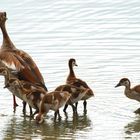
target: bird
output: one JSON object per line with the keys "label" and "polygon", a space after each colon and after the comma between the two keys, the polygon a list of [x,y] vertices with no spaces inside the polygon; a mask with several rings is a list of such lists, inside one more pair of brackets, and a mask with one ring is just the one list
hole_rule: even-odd
{"label": "bird", "polygon": [[[121,79],[120,79],[119,83],[114,87],[118,87],[123,86],[125,87],[124,93],[126,96],[127,97],[130,99],[132,99],[140,102],[140,85],[137,85],[131,88],[131,83],[129,79],[127,78],[123,78]],[[135,113],[140,113],[140,108],[136,110]]]}
{"label": "bird", "polygon": [[[0,74],[1,76],[4,76],[4,79],[5,79],[5,85],[7,85],[8,82],[10,78],[12,79],[12,78],[16,78],[6,67],[0,67]],[[8,90],[12,92],[13,95],[13,100],[14,100],[14,102],[16,103],[15,96],[14,94],[16,94],[17,93],[14,88],[11,87],[8,87]],[[15,93],[14,93],[15,92]],[[16,105],[17,105],[17,104]]]}
{"label": "bird", "polygon": [[[28,103],[30,108],[30,112],[30,116],[34,116],[37,112],[38,114],[39,108],[39,106],[40,102],[45,94],[47,94],[46,90],[43,90],[45,89],[39,86],[23,80],[19,80],[18,78],[12,78],[6,83],[8,84],[4,87],[11,87],[15,89],[17,91],[13,93],[17,93],[14,95],[16,96],[22,100],[26,103]],[[34,108],[35,110],[35,111],[32,115],[32,110],[31,108]],[[25,109],[23,109],[24,112],[23,113],[25,114]]]}
{"label": "bird", "polygon": [[[22,50],[17,49],[11,40],[6,29],[6,27],[7,13],[5,12],[0,12],[0,27],[2,32],[3,38],[3,42],[0,49],[0,66],[4,66],[8,68],[10,70],[15,71],[15,77],[16,75],[18,79],[27,81],[36,84],[34,83],[38,83],[41,86],[47,91],[48,91],[47,87],[45,85],[44,79],[39,69],[36,64],[32,58],[29,54]],[[14,109],[17,105],[15,99],[14,101]]]}
{"label": "bird", "polygon": [[[14,81],[18,79],[11,73],[13,72],[11,72],[5,67],[0,67],[0,75],[3,76],[4,76],[5,80],[5,84],[4,88],[8,88],[9,92],[10,90],[14,97],[16,96],[22,100],[22,97],[20,96],[19,89],[12,85],[10,84]],[[24,110],[25,112],[26,103],[27,102],[23,102],[23,113],[25,113]],[[32,114],[32,110],[30,106],[29,105],[30,110],[30,114]]]}
{"label": "bird", "polygon": [[73,110],[73,113],[77,113],[76,107],[73,105],[75,103],[82,99],[89,90],[90,89],[82,89],[72,85],[68,84],[63,84],[65,85],[60,85],[54,89],[56,90],[54,91],[66,91],[70,93],[71,95],[71,96],[64,107],[63,111],[66,113],[66,108],[67,110],[68,105],[72,105],[71,106]]}
{"label": "bird", "polygon": [[[86,111],[87,101],[86,100],[93,96],[94,96],[93,90],[90,88],[86,82],[76,77],[73,67],[74,69],[74,66],[78,66],[75,59],[74,58],[70,58],[68,62],[69,72],[69,73],[66,80],[66,84],[70,84],[80,88],[83,89],[89,89],[87,93],[83,97],[81,100],[84,100],[83,104],[84,106],[84,111]],[[77,111],[78,102],[76,104],[76,109]]]}
{"label": "bird", "polygon": [[[12,79],[16,79],[16,77],[5,67],[0,67],[0,75],[3,76],[4,76],[5,80],[5,86],[10,82],[8,81]],[[8,87],[9,91],[13,92],[12,93],[16,92],[14,88],[12,87]],[[4,86],[4,88],[5,88],[5,87]],[[17,92],[17,94],[18,94],[18,93]]]}
{"label": "bird", "polygon": [[53,91],[48,93],[43,97],[43,98],[40,103],[39,113],[38,114],[35,118],[35,119],[37,123],[41,123],[44,121],[44,117],[49,111],[50,110],[51,110],[55,111],[55,115],[54,120],[56,120],[58,114],[58,118],[60,121],[61,117],[59,111],[59,109],[63,106],[64,106],[71,96],[71,95],[69,92],[65,91]]}

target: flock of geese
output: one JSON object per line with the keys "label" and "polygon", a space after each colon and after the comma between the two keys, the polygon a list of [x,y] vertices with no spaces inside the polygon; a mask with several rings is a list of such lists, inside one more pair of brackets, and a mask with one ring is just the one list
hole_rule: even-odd
{"label": "flock of geese", "polygon": [[[4,76],[5,81],[4,88],[6,88],[12,93],[13,97],[13,104],[14,110],[18,105],[16,102],[16,96],[23,101],[23,113],[26,114],[26,104],[28,104],[30,109],[30,116],[33,117],[36,113],[35,119],[37,123],[41,123],[44,121],[44,117],[50,110],[54,110],[54,119],[61,119],[60,112],[59,114],[59,109],[64,106],[63,110],[65,113],[69,104],[71,106],[74,114],[78,112],[77,111],[78,101],[83,100],[84,111],[86,111],[87,99],[94,96],[94,94],[92,90],[85,81],[77,78],[74,72],[74,66],[77,66],[76,60],[72,58],[68,60],[69,74],[65,84],[56,87],[54,91],[49,92],[45,84],[43,77],[36,64],[29,54],[21,50],[17,49],[11,40],[7,32],[5,24],[7,19],[6,12],[0,12],[0,26],[2,33],[3,37],[3,41],[0,50],[0,75]],[[122,78],[119,82],[115,87],[121,86],[125,86],[125,90],[124,92],[127,97],[135,100],[140,101],[140,85],[134,86],[136,87],[131,88],[130,80],[126,78]],[[32,108],[35,109],[35,112],[32,112]],[[140,112],[139,108],[136,113]]]}
{"label": "flock of geese", "polygon": [[[0,27],[2,32],[3,38],[2,47],[1,45],[0,54],[0,75],[4,76],[5,81],[4,86],[4,88],[6,88],[12,93],[13,97],[13,104],[14,110],[18,105],[16,102],[16,97],[17,97],[23,101],[23,113],[26,114],[26,104],[28,104],[30,109],[30,116],[33,117],[35,116],[35,119],[37,123],[42,123],[44,120],[44,116],[50,111],[48,110],[52,110],[55,112],[54,115],[55,120],[56,118],[61,119],[60,113],[59,112],[59,108],[64,107],[63,111],[66,112],[66,110],[69,104],[71,106],[74,114],[77,113],[77,109],[78,101],[83,100],[84,107],[84,111],[86,111],[86,104],[87,104],[86,100],[93,96],[94,96],[94,94],[92,90],[87,84],[87,83],[76,77],[73,68],[75,66],[77,66],[76,61],[75,59],[71,58],[68,63],[69,67],[69,74],[67,78],[66,83],[57,87],[56,87],[54,91],[49,92],[45,84],[43,77],[36,64],[29,54],[21,50],[17,49],[11,40],[7,32],[5,24],[7,19],[6,12],[0,12]],[[32,108],[35,109],[35,112],[32,112]]]}

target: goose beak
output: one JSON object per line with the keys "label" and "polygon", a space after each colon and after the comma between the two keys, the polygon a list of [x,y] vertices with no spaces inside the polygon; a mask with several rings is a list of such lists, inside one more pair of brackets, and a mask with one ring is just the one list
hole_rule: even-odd
{"label": "goose beak", "polygon": [[75,66],[79,66],[76,64],[75,62]]}
{"label": "goose beak", "polygon": [[2,13],[4,14],[6,21],[8,18],[7,17],[7,13],[5,12]]}
{"label": "goose beak", "polygon": [[121,86],[121,84],[119,82],[115,87],[115,88]]}

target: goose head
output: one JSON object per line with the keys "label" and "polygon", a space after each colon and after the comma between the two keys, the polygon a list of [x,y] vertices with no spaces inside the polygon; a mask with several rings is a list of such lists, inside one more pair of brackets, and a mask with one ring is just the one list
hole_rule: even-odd
{"label": "goose head", "polygon": [[127,78],[122,78],[119,82],[115,87],[124,86],[126,87],[130,87],[130,80]]}
{"label": "goose head", "polygon": [[44,122],[44,115],[42,113],[38,113],[40,114],[37,114],[36,118],[35,116],[36,123],[40,124]]}
{"label": "goose head", "polygon": [[11,79],[7,82],[7,83],[4,88],[7,88],[12,86],[13,87],[17,87],[17,88],[21,87],[20,81],[18,79],[14,78],[13,78]]}
{"label": "goose head", "polygon": [[0,70],[0,75],[7,76],[8,75],[8,71],[5,67],[1,67]]}
{"label": "goose head", "polygon": [[79,66],[76,64],[76,60],[74,58],[70,58],[72,59],[69,59],[69,67]]}
{"label": "goose head", "polygon": [[0,26],[2,26],[5,22],[7,19],[6,12],[0,12]]}

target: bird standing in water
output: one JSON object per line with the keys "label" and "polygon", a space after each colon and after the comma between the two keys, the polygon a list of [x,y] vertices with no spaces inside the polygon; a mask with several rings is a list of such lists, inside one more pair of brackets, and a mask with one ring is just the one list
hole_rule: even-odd
{"label": "bird standing in water", "polygon": [[[89,89],[87,93],[86,91],[86,93],[81,100],[84,100],[83,104],[84,106],[84,112],[86,112],[86,108],[87,102],[86,100],[93,96],[94,96],[94,94],[92,90],[87,84],[86,82],[76,77],[73,69],[75,65],[76,66],[79,66],[76,64],[76,60],[73,58],[69,59],[68,65],[69,67],[69,74],[67,78],[66,83],[77,87],[83,89]],[[76,104],[76,111],[77,109],[78,101]]]}
{"label": "bird standing in water", "polygon": [[[17,49],[11,40],[6,29],[6,28],[5,24],[7,19],[7,15],[6,12],[0,12],[0,27],[2,32],[3,38],[3,42],[0,49],[0,67],[3,66],[7,68],[11,73],[11,71],[13,72],[14,70],[14,74],[18,79],[23,80],[30,82],[34,84],[37,84],[44,88],[47,91],[43,77],[36,64],[33,60],[31,56],[27,53],[21,50]],[[17,105],[17,104],[14,96],[13,95],[14,101],[14,109]]]}

